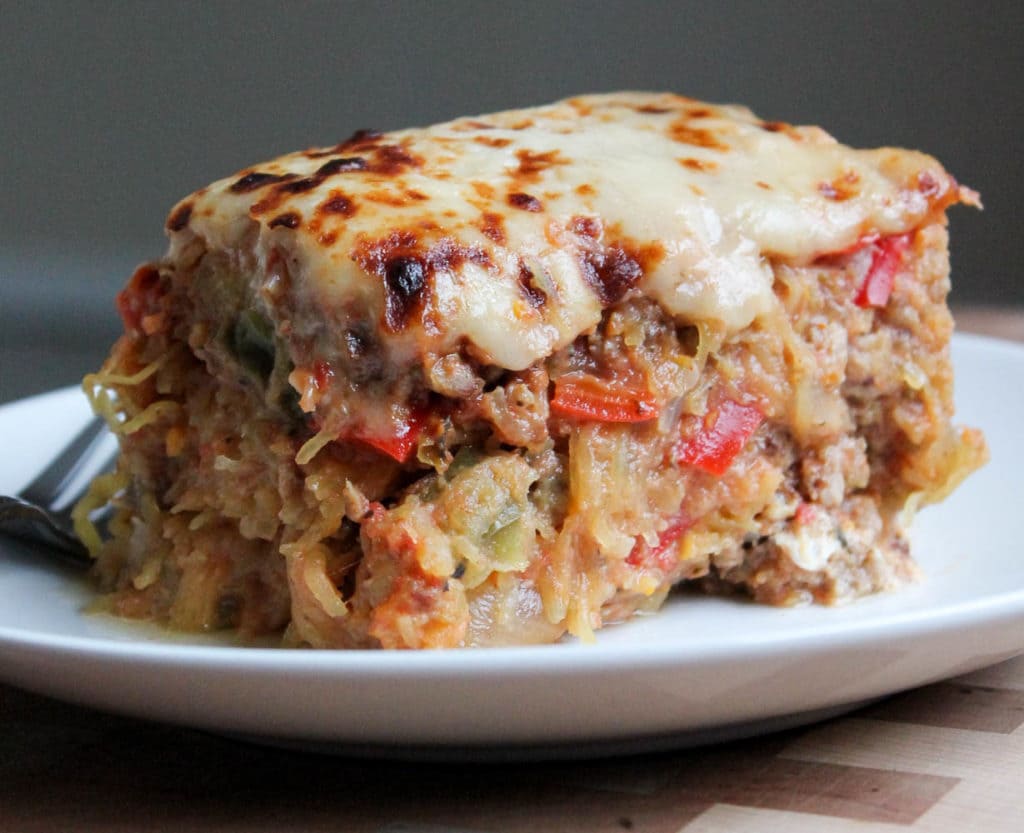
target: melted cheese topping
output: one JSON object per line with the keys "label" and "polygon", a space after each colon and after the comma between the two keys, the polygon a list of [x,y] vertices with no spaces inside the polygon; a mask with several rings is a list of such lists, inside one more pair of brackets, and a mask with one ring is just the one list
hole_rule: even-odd
{"label": "melted cheese topping", "polygon": [[764,122],[743,107],[710,105],[670,94],[618,93],[575,98],[544,107],[506,112],[384,134],[361,133],[334,147],[289,154],[217,182],[177,204],[168,221],[172,262],[201,244],[228,252],[254,246],[257,264],[265,270],[284,257],[301,314],[330,328],[355,319],[372,322],[391,360],[412,360],[469,346],[480,361],[520,370],[567,344],[598,322],[603,308],[631,294],[647,294],[682,322],[707,321],[734,332],[773,308],[771,260],[800,264],[853,246],[866,235],[903,233],[933,218],[953,201],[974,199],[928,155],[890,148],[861,151],[842,146],[818,128]]}

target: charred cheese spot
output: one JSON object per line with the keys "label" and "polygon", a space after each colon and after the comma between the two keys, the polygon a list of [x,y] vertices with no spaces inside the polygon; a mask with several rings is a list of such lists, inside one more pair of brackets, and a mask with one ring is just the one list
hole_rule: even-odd
{"label": "charred cheese spot", "polygon": [[431,272],[442,271],[452,271],[468,261],[480,266],[489,267],[493,265],[490,256],[482,249],[476,246],[469,246],[461,244],[451,238],[443,238],[427,250],[425,260]]}
{"label": "charred cheese spot", "polygon": [[259,200],[251,205],[249,209],[250,215],[257,217],[277,207],[280,203],[280,196],[269,197]]}
{"label": "charred cheese spot", "polygon": [[474,138],[474,141],[479,144],[491,147],[498,148],[506,147],[512,143],[511,139],[496,137],[481,136]]}
{"label": "charred cheese spot", "polygon": [[269,228],[275,228],[282,227],[294,230],[300,226],[302,217],[296,212],[286,212],[272,219],[268,224]]}
{"label": "charred cheese spot", "polygon": [[675,142],[697,146],[720,151],[726,151],[730,149],[728,145],[721,141],[713,131],[703,128],[692,127],[684,118],[672,123],[669,128],[669,135]]}
{"label": "charred cheese spot", "polygon": [[413,189],[405,189],[401,191],[388,190],[384,188],[377,188],[362,195],[365,200],[394,207],[402,207],[414,202],[420,202],[429,198],[425,195]]}
{"label": "charred cheese spot", "polygon": [[373,129],[358,129],[349,138],[340,143],[337,147],[345,149],[370,146],[383,136],[383,132]]}
{"label": "charred cheese spot", "polygon": [[393,332],[403,329],[411,316],[414,307],[426,284],[426,273],[417,236],[409,231],[397,231],[380,240],[361,240],[351,256],[367,273],[373,274],[382,280],[384,288],[385,309],[384,314],[386,328]]}
{"label": "charred cheese spot", "polygon": [[315,175],[313,176],[296,179],[276,185],[274,190],[278,193],[283,194],[298,194],[307,192],[312,190],[320,185],[325,177]]}
{"label": "charred cheese spot", "polygon": [[859,192],[859,187],[860,178],[855,171],[849,171],[829,182],[820,182],[817,187],[819,192],[828,199],[834,201],[844,201],[855,197]]}
{"label": "charred cheese spot", "polygon": [[182,230],[188,223],[191,217],[193,210],[193,203],[189,201],[183,203],[176,208],[167,219],[166,226],[169,231],[176,232]]}
{"label": "charred cheese spot", "polygon": [[362,157],[354,156],[352,157],[339,157],[331,160],[323,164],[317,171],[315,176],[325,178],[340,173],[355,171],[362,171],[367,169],[367,161]]}
{"label": "charred cheese spot", "polygon": [[332,191],[329,198],[319,205],[317,208],[318,213],[351,217],[356,213],[356,206],[352,199],[339,191]]}
{"label": "charred cheese spot", "polygon": [[587,197],[596,195],[597,191],[593,186],[587,183],[584,183],[576,188],[576,193],[582,196],[587,196]]}
{"label": "charred cheese spot", "polygon": [[516,151],[516,156],[520,162],[515,175],[520,179],[528,182],[537,181],[543,172],[553,167],[568,164],[569,160],[561,156],[558,150],[542,152],[535,152],[528,149]]}
{"label": "charred cheese spot", "polygon": [[417,298],[423,290],[426,283],[426,270],[423,262],[416,258],[401,256],[386,261],[384,267],[386,286],[386,309],[385,314],[388,325],[393,331],[399,329],[404,325]]}
{"label": "charred cheese spot", "polygon": [[283,182],[297,178],[295,173],[274,174],[265,172],[254,171],[244,175],[231,185],[228,190],[232,193],[248,193],[266,186]]}
{"label": "charred cheese spot", "polygon": [[400,331],[408,325],[417,309],[424,308],[434,274],[438,272],[452,272],[468,261],[487,268],[493,265],[488,254],[478,247],[463,245],[450,238],[443,238],[427,248],[422,244],[416,234],[410,231],[396,231],[384,239],[376,240],[361,239],[350,257],[368,273],[375,274],[383,281],[385,300],[385,326],[392,332]]}
{"label": "charred cheese spot", "polygon": [[482,233],[494,242],[503,246],[506,242],[506,237],[504,227],[504,220],[501,215],[493,212],[483,212],[479,226]]}
{"label": "charred cheese spot", "polygon": [[478,181],[473,181],[471,186],[477,195],[483,199],[488,200],[492,200],[495,195],[495,191],[494,187],[487,183]]}
{"label": "charred cheese spot", "polygon": [[786,132],[792,127],[788,123],[779,121],[762,121],[759,126],[764,130],[770,132]]}
{"label": "charred cheese spot", "polygon": [[772,186],[766,182],[762,181],[763,180],[759,180],[755,182],[756,186],[764,190],[772,190]]}
{"label": "charred cheese spot", "polygon": [[421,166],[423,161],[398,145],[381,145],[374,150],[373,158],[367,168],[370,172],[381,175],[392,176],[402,172],[407,169]]}
{"label": "charred cheese spot", "polygon": [[705,107],[696,107],[692,108],[687,108],[686,113],[687,117],[693,119],[710,118],[714,116],[714,112],[710,109]]}
{"label": "charred cheese spot", "polygon": [[377,240],[361,238],[351,256],[365,271],[383,276],[383,265],[384,261],[398,254],[417,253],[419,240],[416,235],[409,231],[394,231],[385,238]]}
{"label": "charred cheese spot", "polygon": [[376,189],[363,194],[365,200],[379,204],[388,205],[394,207],[401,207],[407,204],[408,201],[404,193],[399,193],[382,189]]}
{"label": "charred cheese spot", "polygon": [[580,264],[583,278],[595,292],[603,305],[607,306],[618,302],[639,282],[643,275],[643,270],[639,261],[622,247],[617,244],[597,251],[582,251],[580,255]]}
{"label": "charred cheese spot", "polygon": [[[233,185],[230,190],[243,192],[267,185],[274,184],[272,192],[251,206],[249,210],[252,215],[257,216],[277,208],[287,197],[310,192],[318,188],[330,177],[345,173],[366,171],[371,167],[363,157],[353,156],[332,159],[320,166],[312,175],[300,178],[293,173],[276,176],[272,179],[265,178],[272,175],[254,173],[244,177]],[[239,187],[246,180],[251,180],[245,186]],[[253,184],[258,176],[260,184]]]}
{"label": "charred cheese spot", "polygon": [[666,114],[673,111],[669,108],[651,105],[644,105],[636,108],[637,112],[646,114],[657,115]]}
{"label": "charred cheese spot", "polygon": [[543,211],[543,206],[540,200],[529,194],[522,192],[513,192],[508,195],[507,201],[512,207],[529,212],[539,212]]}
{"label": "charred cheese spot", "polygon": [[384,135],[379,131],[368,129],[361,129],[356,131],[348,138],[330,148],[322,149],[313,149],[305,151],[303,155],[310,159],[317,159],[371,147]]}
{"label": "charred cheese spot", "polygon": [[627,247],[634,257],[640,264],[643,272],[648,273],[654,270],[666,258],[666,251],[664,245],[660,242],[655,241],[643,244],[632,243]]}
{"label": "charred cheese spot", "polygon": [[518,283],[522,293],[533,308],[538,309],[543,307],[547,300],[545,293],[537,286],[534,273],[525,263],[521,263],[518,276]]}
{"label": "charred cheese spot", "polygon": [[589,117],[593,111],[592,106],[580,99],[570,99],[568,103],[572,106],[576,113],[583,117]]}
{"label": "charred cheese spot", "polygon": [[690,170],[701,172],[709,172],[718,169],[718,164],[710,160],[702,160],[690,157],[677,160],[681,165]]}
{"label": "charred cheese spot", "polygon": [[370,128],[363,128],[357,130],[346,140],[342,144],[348,145],[359,144],[371,140],[375,140],[380,138],[384,135],[381,131]]}
{"label": "charred cheese spot", "polygon": [[569,228],[574,234],[594,240],[598,240],[602,235],[603,229],[603,225],[600,218],[591,216],[574,216],[569,224]]}

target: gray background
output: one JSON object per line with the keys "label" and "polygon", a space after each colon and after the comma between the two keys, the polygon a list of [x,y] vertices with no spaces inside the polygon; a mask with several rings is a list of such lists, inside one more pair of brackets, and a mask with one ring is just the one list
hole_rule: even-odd
{"label": "gray background", "polygon": [[920,148],[938,156],[959,179],[983,192],[986,211],[954,210],[954,302],[1022,305],[1024,286],[1017,278],[1024,249],[1014,206],[1023,185],[1021,158],[1024,3],[558,2],[210,3],[0,3],[0,401],[70,383],[100,361],[119,328],[111,299],[137,262],[162,254],[165,211],[182,195],[246,165],[299,147],[334,143],[360,127],[393,128],[551,100],[570,94],[624,88],[669,89],[713,101],[741,101],[766,118],[821,124],[850,145],[892,144]]}

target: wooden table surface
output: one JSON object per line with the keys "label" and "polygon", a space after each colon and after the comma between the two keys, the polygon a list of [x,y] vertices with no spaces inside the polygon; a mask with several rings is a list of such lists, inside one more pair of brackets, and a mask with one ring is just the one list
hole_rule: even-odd
{"label": "wooden table surface", "polygon": [[[504,765],[413,764],[324,757],[257,747],[204,733],[105,714],[0,685],[0,833],[8,831],[353,831],[357,833],[514,833],[530,831],[650,831],[654,833],[729,831],[909,831],[1015,833],[1024,830],[1024,655],[982,671],[901,694],[863,710],[811,727],[713,747],[602,761]],[[960,328],[1024,340],[1024,314],[974,310],[959,315]]]}

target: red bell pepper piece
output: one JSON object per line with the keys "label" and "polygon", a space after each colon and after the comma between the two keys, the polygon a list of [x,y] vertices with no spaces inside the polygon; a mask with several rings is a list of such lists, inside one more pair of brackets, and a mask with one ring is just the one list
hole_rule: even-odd
{"label": "red bell pepper piece", "polygon": [[728,470],[734,459],[763,420],[764,416],[757,408],[726,399],[715,409],[710,410],[705,417],[702,429],[695,437],[684,442],[679,450],[678,460],[682,463],[695,466],[713,475],[721,475]]}
{"label": "red bell pepper piece", "polygon": [[335,376],[332,366],[326,361],[320,360],[315,362],[313,376],[315,385],[318,391],[325,391]]}
{"label": "red bell pepper piece", "polygon": [[657,418],[660,409],[653,397],[647,392],[624,387],[613,387],[592,376],[582,375],[560,377],[555,382],[555,392],[550,402],[551,410],[558,415],[575,419],[614,423],[631,423],[648,421]]}
{"label": "red bell pepper piece", "polygon": [[408,418],[400,423],[395,434],[387,436],[374,435],[362,428],[354,431],[351,436],[356,439],[387,455],[400,463],[406,462],[415,448],[425,428],[427,412],[423,409],[414,409]]}
{"label": "red bell pepper piece", "polygon": [[811,504],[803,502],[797,508],[794,515],[794,520],[797,525],[803,526],[812,522],[817,514],[815,507]]}
{"label": "red bell pepper piece", "polygon": [[902,234],[883,238],[873,244],[871,262],[864,280],[855,299],[855,303],[862,308],[876,307],[881,308],[887,304],[893,290],[895,275],[901,264],[903,256],[910,244],[910,234]]}
{"label": "red bell pepper piece", "polygon": [[[400,422],[394,434],[382,436],[372,433],[363,426],[344,433],[340,439],[355,439],[402,463],[406,462],[410,456],[424,430],[428,411],[421,407],[414,407],[407,418]],[[325,391],[336,376],[332,367],[327,361],[319,360],[314,363],[312,378],[317,391]],[[310,414],[308,418],[315,432],[320,430],[320,421],[315,414]]]}
{"label": "red bell pepper piece", "polygon": [[646,565],[651,566],[656,566],[668,573],[676,564],[676,559],[670,550],[673,546],[693,524],[692,520],[681,512],[669,520],[665,529],[660,532],[657,543],[652,547],[648,547],[643,538],[638,538],[626,561],[631,566],[638,567]]}

